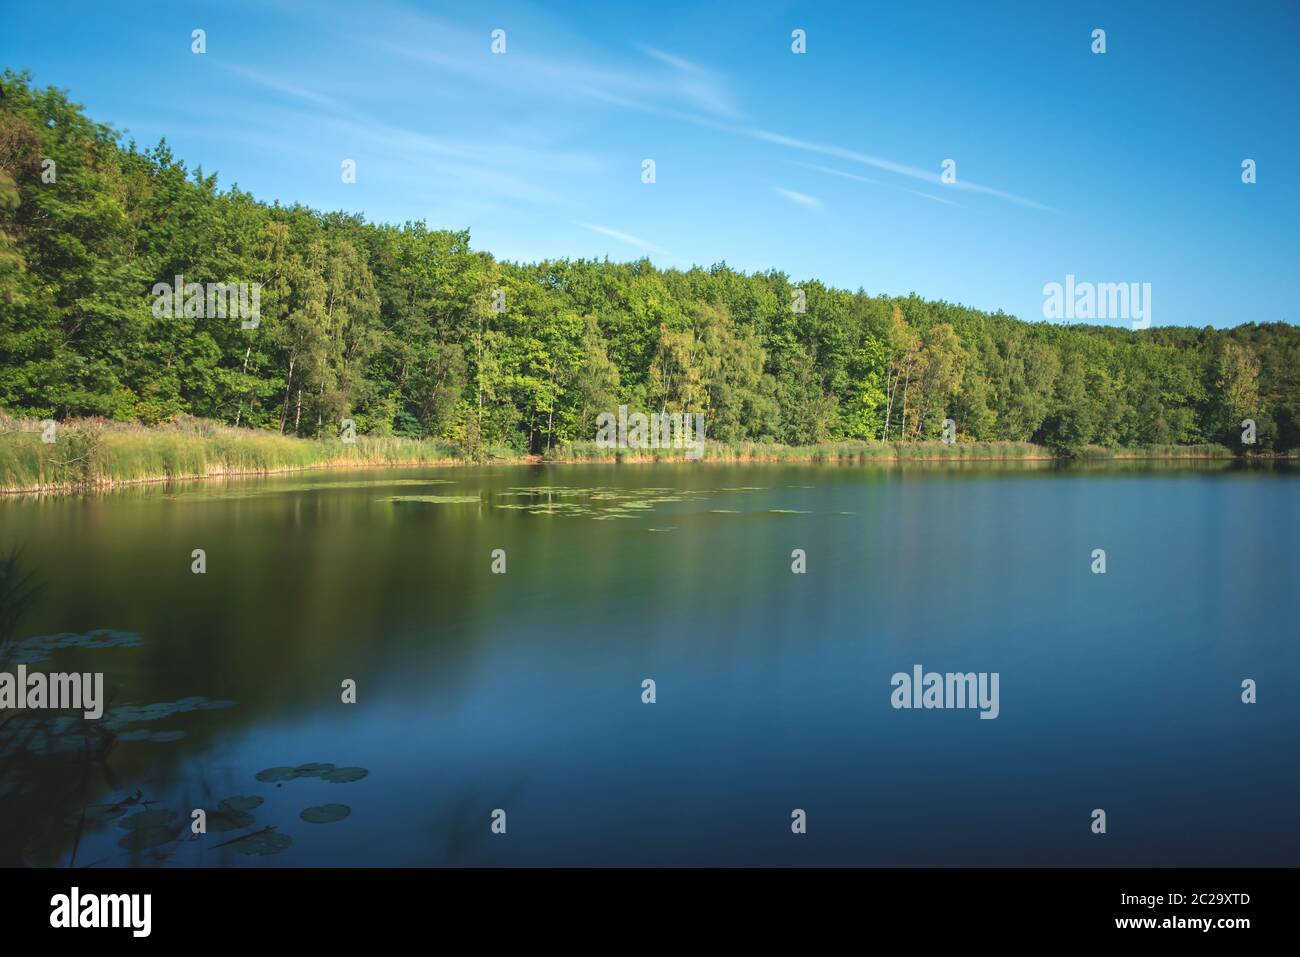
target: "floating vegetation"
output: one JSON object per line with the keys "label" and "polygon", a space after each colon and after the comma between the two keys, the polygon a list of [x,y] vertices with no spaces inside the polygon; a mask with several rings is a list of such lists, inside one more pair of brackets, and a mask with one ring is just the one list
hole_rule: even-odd
{"label": "floating vegetation", "polygon": [[433,504],[459,504],[478,503],[482,500],[477,496],[393,496],[379,500],[395,503],[408,503],[406,502]]}
{"label": "floating vegetation", "polygon": [[33,637],[0,645],[0,660],[6,660],[14,664],[31,664],[47,660],[55,651],[67,649],[96,650],[112,648],[129,648],[141,646],[143,639],[136,633],[104,628],[92,630],[83,634],[65,633]]}
{"label": "floating vegetation", "polygon": [[265,802],[261,796],[236,796],[221,800],[218,806],[220,810],[228,812],[249,812],[259,807]]}
{"label": "floating vegetation", "polygon": [[327,763],[312,763],[293,767],[274,767],[257,772],[256,779],[265,783],[279,783],[300,778],[320,778],[330,783],[349,783],[365,778],[369,774],[366,769],[358,767],[337,768],[335,765]]}
{"label": "floating vegetation", "polygon": [[142,811],[118,821],[118,827],[129,830],[133,830],[151,827],[175,827],[173,823],[178,814],[173,810],[165,808],[159,808]]}
{"label": "floating vegetation", "polygon": [[348,817],[351,812],[350,806],[339,804],[327,804],[307,808],[300,812],[300,818],[306,822],[314,824],[324,824],[333,823]]}
{"label": "floating vegetation", "polygon": [[224,833],[243,829],[250,826],[254,823],[254,815],[238,811],[223,811],[219,809],[213,811],[207,815],[207,830],[214,833]]}
{"label": "floating vegetation", "polygon": [[128,724],[160,720],[184,713],[196,711],[219,710],[233,707],[235,702],[227,700],[211,700],[201,696],[192,696],[172,702],[162,702],[145,705],[126,704],[108,710],[99,724],[114,731]]}
{"label": "floating vegetation", "polygon": [[293,841],[288,835],[282,834],[269,827],[222,844],[214,845],[214,849],[221,847],[228,847],[242,854],[253,856],[264,856],[282,852],[292,845]]}
{"label": "floating vegetation", "polygon": [[616,491],[602,487],[593,487],[589,488],[581,487],[547,486],[526,486],[524,487],[512,487],[505,492],[499,494],[505,495],[509,494],[522,495],[557,495],[555,496],[589,494],[602,491]]}
{"label": "floating vegetation", "polygon": [[100,720],[89,720],[77,715],[58,714],[50,716],[36,714],[12,719],[0,726],[0,756],[6,756],[20,750],[39,756],[84,752],[112,741],[161,743],[174,742],[185,737],[185,732],[180,730],[127,729],[133,724],[156,721],[192,711],[224,709],[235,706],[233,701],[210,700],[201,696],[193,696],[181,700],[144,705],[126,704],[107,710]]}
{"label": "floating vegetation", "polygon": [[[627,519],[654,511],[658,505],[707,498],[708,492],[693,490],[678,490],[658,487],[642,488],[532,486],[528,487],[514,487],[493,496],[493,508],[523,511],[536,515],[588,516],[594,520]],[[498,501],[515,497],[524,501],[516,502]]]}
{"label": "floating vegetation", "polygon": [[207,826],[209,831],[221,833],[240,829],[250,826],[255,822],[250,812],[264,804],[264,799],[258,796],[236,796],[222,800],[215,811],[207,815]]}
{"label": "floating vegetation", "polygon": [[300,776],[295,768],[285,767],[275,767],[258,772],[255,777],[259,781],[267,783],[278,783],[296,778]]}
{"label": "floating vegetation", "polygon": [[314,776],[334,769],[336,767],[331,763],[308,763],[297,767],[296,770],[300,776]]}
{"label": "floating vegetation", "polygon": [[368,774],[367,769],[356,767],[348,767],[327,771],[321,775],[322,779],[333,784],[340,784],[351,783],[365,778]]}

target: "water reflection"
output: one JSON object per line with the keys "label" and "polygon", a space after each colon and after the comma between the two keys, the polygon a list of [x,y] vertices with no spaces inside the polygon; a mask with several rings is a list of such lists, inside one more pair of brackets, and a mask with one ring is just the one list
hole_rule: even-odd
{"label": "water reflection", "polygon": [[[1248,710],[1233,691],[1246,674],[1275,690],[1300,681],[1294,644],[1294,472],[1205,461],[1158,469],[1128,461],[1084,464],[844,466],[591,466],[308,475],[0,501],[1,546],[22,545],[22,567],[0,578],[0,623],[9,629],[0,670],[104,671],[111,701],[100,723],[65,714],[0,711],[0,860],[6,863],[255,866],[272,864],[1293,863],[1300,857],[1285,798],[1300,783],[1286,731],[1300,715],[1291,698]],[[888,675],[914,665],[1002,672],[1003,712],[996,721],[963,722],[948,714],[901,715],[888,707]],[[1106,800],[1140,837],[1099,846],[1068,822]],[[1192,843],[1169,808],[1191,794],[1202,821]],[[809,834],[792,845],[787,824],[791,807],[809,809]],[[1088,554],[1101,544],[1112,558],[1105,579],[1088,574]],[[644,677],[659,683],[654,707],[639,700]],[[790,574],[793,548],[808,554],[808,574]],[[508,574],[491,573],[493,550],[508,553]],[[491,833],[493,810],[507,811],[507,834]],[[207,574],[191,573],[193,549],[206,551]],[[356,682],[356,704],[342,703],[343,682]],[[208,833],[191,830],[201,808]]]}

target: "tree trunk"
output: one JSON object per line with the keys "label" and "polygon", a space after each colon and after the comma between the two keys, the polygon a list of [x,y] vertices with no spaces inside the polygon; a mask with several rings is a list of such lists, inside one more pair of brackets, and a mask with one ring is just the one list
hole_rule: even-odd
{"label": "tree trunk", "polygon": [[886,417],[882,433],[882,441],[886,441],[892,418],[892,406],[893,406],[898,384],[902,376],[902,369],[900,365],[896,371],[893,378],[893,382],[889,389],[887,402]]}
{"label": "tree trunk", "polygon": [[[251,342],[246,350],[241,373],[246,375],[249,358],[251,354]],[[243,397],[241,396],[237,412],[235,426],[239,427],[242,417],[242,411]]]}
{"label": "tree trunk", "polygon": [[908,386],[910,382],[910,370],[904,380],[901,402],[900,439],[906,440],[906,425],[907,405],[906,407]]}
{"label": "tree trunk", "polygon": [[291,356],[289,364],[285,395],[282,405],[282,412],[279,430],[283,435],[287,417],[287,413],[290,399],[292,379],[295,365],[295,358]]}

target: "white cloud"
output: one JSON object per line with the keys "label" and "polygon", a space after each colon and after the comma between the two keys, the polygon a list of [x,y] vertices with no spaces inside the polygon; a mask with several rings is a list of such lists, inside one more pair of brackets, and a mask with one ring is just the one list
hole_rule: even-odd
{"label": "white cloud", "polygon": [[943,184],[939,173],[831,145],[820,144],[801,140],[761,129],[742,129],[735,131],[754,138],[800,150],[818,153],[877,168],[951,189],[958,189],[986,194],[1012,203],[1047,212],[1060,212],[1055,209],[1027,198],[968,181],[959,180],[952,184]]}
{"label": "white cloud", "polygon": [[780,187],[775,187],[776,192],[785,198],[799,205],[811,208],[820,208],[822,204],[820,200],[806,194]]}
{"label": "white cloud", "polygon": [[939,203],[960,208],[965,208],[960,204],[946,198],[880,181],[859,175],[816,164],[800,162],[795,162],[795,165],[827,174],[865,183],[902,191]]}
{"label": "white cloud", "polygon": [[217,60],[219,65],[241,77],[262,87],[312,104],[340,111],[345,109],[341,103],[330,97],[283,80],[279,78],[250,68]]}
{"label": "white cloud", "polygon": [[659,247],[635,236],[606,227],[578,221],[576,225],[647,251],[665,255],[666,251]]}
{"label": "white cloud", "polygon": [[[502,88],[518,96],[545,99],[584,99],[652,112],[684,107],[710,115],[733,118],[740,115],[723,75],[673,54],[643,46],[640,51],[660,65],[621,63],[615,66],[598,62],[592,54],[538,56],[516,46],[503,55],[491,55],[483,38],[443,23],[423,21],[411,30],[429,37],[426,43],[404,31],[404,41],[375,40],[374,44],[384,51],[446,72],[472,78],[478,83]],[[458,51],[483,49],[483,56],[465,55]],[[573,44],[552,43],[550,48],[562,48]]]}

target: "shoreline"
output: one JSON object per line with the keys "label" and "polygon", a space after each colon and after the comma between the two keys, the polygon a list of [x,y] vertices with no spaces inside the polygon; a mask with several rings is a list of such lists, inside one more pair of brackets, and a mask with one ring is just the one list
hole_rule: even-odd
{"label": "shoreline", "polygon": [[726,451],[693,461],[682,455],[643,455],[627,449],[602,457],[567,456],[551,458],[537,455],[479,460],[449,457],[395,461],[332,459],[301,465],[287,465],[259,468],[222,468],[208,471],[121,478],[104,477],[76,482],[57,482],[26,486],[0,487],[0,497],[53,496],[106,492],[121,488],[176,483],[204,482],[219,479],[246,479],[318,471],[363,471],[501,466],[531,467],[546,466],[687,464],[692,465],[800,465],[858,467],[945,463],[953,465],[1006,465],[1022,463],[1055,463],[1085,465],[1116,461],[1135,462],[1239,462],[1256,463],[1294,461],[1297,455],[1240,456],[1204,451],[1181,453],[1118,450],[1109,454],[1068,459],[1055,456],[1045,449],[1036,454],[1003,455],[933,452],[918,446],[919,454],[907,455],[886,451],[883,444],[858,457],[844,456],[832,457],[814,447],[803,453],[800,447],[780,447],[787,451],[765,455]]}
{"label": "shoreline", "polygon": [[416,468],[476,464],[463,460],[432,460],[425,462],[372,463],[361,462],[353,463],[342,461],[316,463],[302,466],[284,466],[265,469],[238,469],[207,472],[119,479],[107,478],[75,483],[53,483],[32,487],[0,487],[0,497],[31,495],[65,495],[112,491],[117,488],[188,482],[201,482],[226,478],[242,479],[351,468],[355,470]]}

